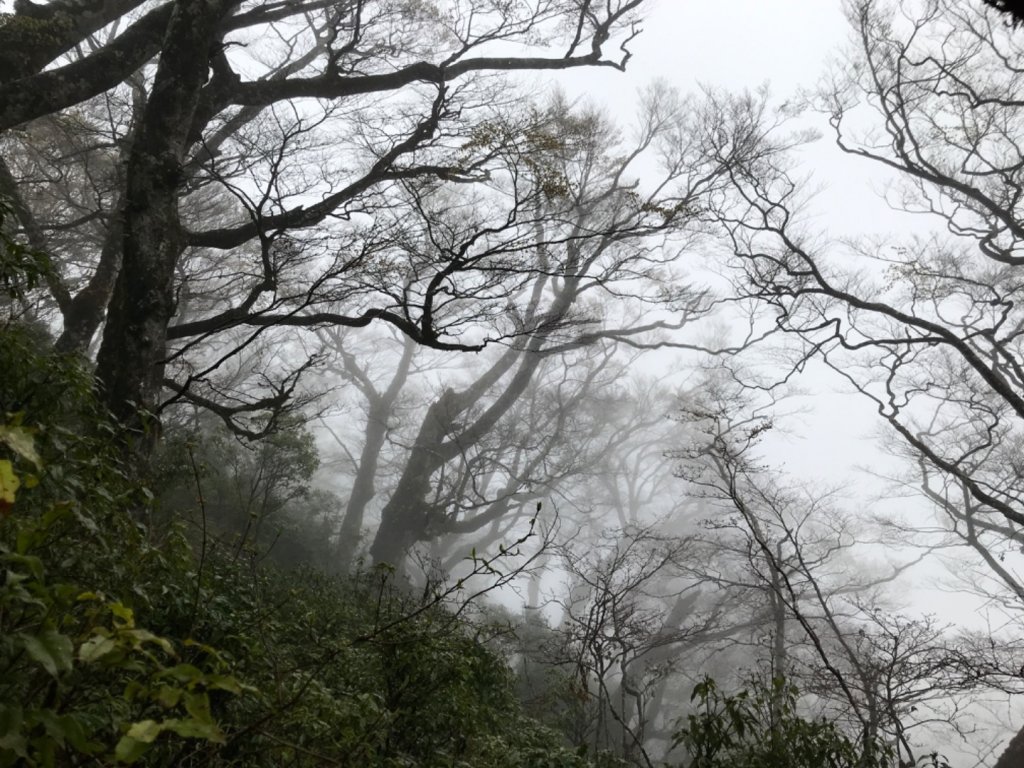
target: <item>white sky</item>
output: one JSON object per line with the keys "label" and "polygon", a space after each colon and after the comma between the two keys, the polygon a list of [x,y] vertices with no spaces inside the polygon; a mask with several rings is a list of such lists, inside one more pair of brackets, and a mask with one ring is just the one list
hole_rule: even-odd
{"label": "white sky", "polygon": [[604,94],[627,93],[632,85],[621,86],[622,81],[643,82],[655,76],[664,77],[685,90],[698,83],[741,89],[769,81],[777,85],[780,93],[814,79],[829,55],[847,36],[846,26],[839,0],[686,0],[654,0],[643,26],[643,31],[631,47],[635,54],[625,76],[606,69],[597,78]]}
{"label": "white sky", "polygon": [[[850,33],[840,0],[654,0],[642,26],[642,34],[629,46],[634,53],[625,73],[609,68],[561,73],[557,79],[569,93],[605,105],[620,124],[631,121],[636,90],[655,79],[664,79],[685,94],[708,85],[736,91],[756,88],[766,83],[779,104],[791,98],[802,87],[813,87],[831,58],[846,42]],[[780,462],[792,471],[838,483],[847,480],[853,466],[863,460],[867,422],[871,421],[871,408],[864,403],[824,396],[817,399],[818,411],[827,411],[828,440],[812,439],[821,433],[822,413],[808,415],[801,430],[805,438],[779,441]],[[826,133],[822,139],[800,152],[821,191],[813,201],[816,222],[834,236],[853,235],[864,221],[893,216],[873,190],[873,169],[842,155]],[[815,126],[824,131],[828,125],[812,116]]]}
{"label": "white sky", "polygon": [[[630,47],[635,53],[625,74],[611,69],[565,73],[558,78],[568,92],[605,105],[620,123],[629,123],[636,89],[656,78],[663,78],[685,93],[707,85],[733,90],[754,89],[767,82],[778,104],[788,99],[802,87],[813,87],[833,55],[846,45],[850,33],[840,0],[654,0],[640,35]],[[827,391],[836,385],[835,378],[812,374],[802,384],[815,394],[803,399],[809,410],[803,417],[790,423],[795,434],[775,436],[769,444],[772,464],[813,483],[845,487],[850,510],[869,509],[884,492],[882,484],[858,468],[893,469],[878,447],[879,421],[872,407],[862,399]],[[813,199],[814,223],[834,238],[906,230],[922,222],[891,211],[880,195],[886,180],[873,165],[849,157],[837,150],[822,118],[823,138],[800,153],[820,192]],[[911,600],[914,612],[931,612],[946,620],[984,628],[987,618],[976,597],[940,589],[925,589],[900,595],[905,605]],[[918,582],[944,582],[945,570],[937,563],[919,571]],[[974,762],[952,745],[948,755],[956,765],[970,765]],[[890,504],[919,506],[923,516],[929,515],[925,504],[902,498]],[[1009,734],[1019,726],[1019,714],[1007,725]]]}

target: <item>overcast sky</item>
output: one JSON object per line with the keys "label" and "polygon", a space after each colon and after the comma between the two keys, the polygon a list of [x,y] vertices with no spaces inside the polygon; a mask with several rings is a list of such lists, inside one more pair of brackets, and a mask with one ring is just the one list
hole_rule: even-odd
{"label": "overcast sky", "polygon": [[[847,44],[850,33],[841,0],[656,0],[633,47],[635,54],[626,74],[610,70],[571,73],[565,87],[606,104],[613,112],[621,106],[620,122],[628,122],[634,90],[655,78],[664,78],[686,93],[704,84],[734,90],[753,89],[767,82],[779,104],[801,88],[814,86],[832,56]],[[879,449],[879,419],[864,399],[827,392],[838,385],[832,377],[811,373],[805,386],[815,393],[803,401],[810,409],[806,417],[790,423],[797,435],[787,439],[778,435],[770,445],[772,463],[810,482],[847,484],[849,508],[869,511],[879,502],[872,497],[885,491],[884,484],[857,468],[866,465],[877,471],[893,470],[892,464]],[[821,189],[814,201],[815,223],[835,239],[863,233],[908,233],[908,227],[922,226],[922,219],[892,212],[880,195],[887,181],[875,166],[844,156],[835,146],[823,119],[818,120],[823,139],[800,152],[807,172],[813,175],[813,184]],[[975,597],[922,586],[924,581],[942,582],[943,570],[936,566],[919,571],[920,590],[905,595],[913,609],[984,629],[988,616]],[[931,514],[923,502],[911,498],[888,502],[916,509],[926,520]],[[1019,702],[995,718],[1009,724],[1023,716]],[[966,755],[956,755],[956,745],[951,745],[949,757],[964,766]]]}
{"label": "overcast sky", "polygon": [[[558,80],[569,93],[605,105],[617,122],[626,126],[633,117],[636,90],[656,79],[664,79],[684,93],[710,86],[736,91],[757,88],[767,83],[778,104],[790,99],[799,89],[814,86],[830,59],[845,45],[850,35],[841,0],[654,0],[645,18],[640,36],[629,46],[634,55],[624,73],[610,68],[582,70],[559,74]],[[838,483],[848,480],[854,465],[867,460],[872,409],[865,402],[821,394],[814,397],[815,412],[793,425],[804,436],[779,441],[778,461],[792,471]],[[899,225],[878,195],[877,172],[869,166],[846,157],[835,148],[829,136],[824,137],[800,152],[807,172],[814,175],[813,185],[822,189],[814,198],[815,223],[835,237],[852,235],[868,220],[876,230],[886,228],[885,218]],[[823,119],[813,115],[809,121],[822,130],[828,127]]]}
{"label": "overcast sky", "polygon": [[666,78],[685,90],[699,83],[703,83],[740,89],[771,80],[781,94],[800,83],[812,83],[829,55],[847,36],[841,0],[729,0],[654,0],[645,20],[642,33],[632,46],[635,54],[625,77],[607,69],[601,75],[602,87],[612,94],[623,81],[642,82],[656,76]]}

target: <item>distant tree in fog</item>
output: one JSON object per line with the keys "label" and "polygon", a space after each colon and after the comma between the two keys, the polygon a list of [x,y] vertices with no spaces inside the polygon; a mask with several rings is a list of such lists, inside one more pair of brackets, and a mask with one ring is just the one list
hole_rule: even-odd
{"label": "distant tree in fog", "polygon": [[736,296],[756,305],[780,360],[789,359],[789,376],[816,361],[874,406],[889,432],[893,453],[906,461],[898,480],[933,502],[941,531],[926,521],[902,520],[904,539],[960,548],[988,571],[992,596],[1013,606],[1008,618],[1019,629],[1021,572],[1019,531],[1024,524],[1024,479],[1020,459],[1024,436],[1024,318],[1021,297],[1024,238],[1024,160],[1019,139],[1024,132],[1024,38],[983,5],[942,0],[888,4],[869,0],[849,6],[855,42],[809,104],[828,117],[839,150],[889,173],[888,203],[934,226],[920,235],[867,236],[853,241],[827,240],[814,233],[801,199],[805,192],[786,147],[795,139],[784,135],[785,118],[746,111],[746,118],[736,118],[739,100],[725,98],[721,115],[725,133],[756,137],[763,151],[732,167],[733,194],[720,198],[714,212],[734,254],[731,265]]}
{"label": "distant tree in fog", "polygon": [[[557,97],[536,120],[529,136],[534,151],[517,159],[514,183],[494,187],[489,195],[424,187],[414,189],[417,215],[403,220],[404,239],[427,253],[461,254],[459,260],[480,266],[483,284],[515,276],[516,288],[508,293],[501,321],[521,329],[501,347],[481,355],[471,374],[454,378],[427,407],[407,449],[395,486],[390,490],[369,553],[374,562],[400,563],[412,545],[452,533],[469,534],[518,514],[550,478],[572,472],[570,444],[586,419],[601,421],[595,411],[587,415],[587,400],[597,397],[616,348],[634,350],[682,344],[665,335],[713,310],[707,293],[689,285],[684,257],[701,236],[701,211],[690,203],[724,184],[725,163],[716,158],[707,164],[704,144],[710,140],[706,109],[699,99],[682,99],[662,84],[643,92],[641,111],[628,138],[594,109],[570,106]],[[635,176],[648,159],[659,175],[641,184]],[[376,438],[363,444],[383,446]]]}

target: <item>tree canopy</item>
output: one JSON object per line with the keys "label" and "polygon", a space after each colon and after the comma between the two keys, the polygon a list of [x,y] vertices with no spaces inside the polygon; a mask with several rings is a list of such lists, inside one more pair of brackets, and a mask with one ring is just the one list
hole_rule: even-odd
{"label": "tree canopy", "polygon": [[[356,0],[267,4],[103,2],[18,3],[0,27],[4,64],[0,82],[0,128],[5,146],[0,185],[32,245],[53,255],[59,267],[48,286],[62,320],[61,348],[84,351],[103,323],[97,358],[106,404],[124,421],[140,408],[155,413],[162,407],[161,388],[216,409],[226,418],[281,408],[314,355],[258,386],[250,398],[216,380],[217,371],[276,327],[364,326],[376,320],[390,323],[420,343],[445,349],[478,349],[485,341],[532,330],[504,325],[465,338],[464,324],[490,315],[516,292],[515,243],[489,252],[485,228],[446,248],[413,234],[427,194],[435,197],[452,185],[504,183],[515,197],[509,216],[517,217],[555,191],[559,181],[534,178],[543,165],[528,163],[545,133],[526,116],[503,110],[499,73],[626,65],[642,0],[582,5],[541,1],[501,5],[477,0],[444,4]],[[528,44],[538,55],[502,55],[512,44]],[[41,175],[52,179],[28,195],[23,182]],[[190,353],[200,342],[208,354],[196,360]]]}

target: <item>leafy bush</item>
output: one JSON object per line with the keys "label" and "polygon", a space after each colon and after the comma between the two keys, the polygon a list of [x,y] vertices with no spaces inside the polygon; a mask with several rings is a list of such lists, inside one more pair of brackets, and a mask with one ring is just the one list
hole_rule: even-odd
{"label": "leafy bush", "polygon": [[263,566],[251,552],[170,525],[154,540],[150,526],[151,496],[120,460],[118,435],[95,399],[93,379],[78,360],[53,354],[45,334],[15,325],[0,325],[0,492],[0,566],[5,574],[0,586],[0,767],[73,765],[318,766],[478,766],[482,768],[581,768],[591,763],[562,745],[559,736],[522,714],[506,661],[488,649],[473,626],[445,608],[433,592],[414,598],[384,570],[341,581],[312,570],[281,572]]}
{"label": "leafy bush", "polygon": [[4,573],[0,594],[0,766],[136,762],[165,733],[189,740],[219,741],[224,737],[211,716],[210,692],[243,690],[214,650],[183,637],[172,638],[139,624],[136,611],[148,612],[159,598],[152,586],[181,584],[191,559],[180,541],[161,550],[151,547],[128,511],[145,503],[145,496],[122,471],[114,449],[113,431],[94,398],[91,378],[76,360],[50,353],[41,332],[10,324],[0,329],[0,369],[9,372],[0,388],[0,558]]}
{"label": "leafy bush", "polygon": [[30,291],[35,288],[51,274],[52,265],[48,256],[25,245],[9,235],[5,227],[5,222],[11,218],[11,206],[0,198],[0,291],[11,299],[20,300]]}
{"label": "leafy bush", "polygon": [[690,758],[686,768],[889,768],[895,764],[891,747],[878,740],[853,740],[834,723],[823,719],[808,719],[797,713],[798,689],[781,679],[730,695],[723,694],[712,679],[706,678],[694,688],[691,700],[698,702],[698,711],[688,717],[686,723],[675,736],[675,745],[684,747]]}
{"label": "leafy bush", "polygon": [[338,760],[365,766],[534,766],[583,766],[587,763],[560,746],[557,736],[521,714],[507,665],[476,638],[474,628],[428,598],[415,598],[396,585],[387,571],[378,570],[344,582],[312,571],[281,573],[254,568],[245,587],[232,584],[239,574],[230,561],[213,564],[214,579],[228,582],[201,619],[214,629],[209,640],[243,662],[247,680],[256,680],[259,694],[228,702],[231,721],[246,724],[243,738],[231,739],[230,755],[247,765],[328,764]]}
{"label": "leafy bush", "polygon": [[260,441],[233,436],[220,422],[198,413],[186,426],[170,426],[164,430],[163,441],[154,460],[151,482],[157,501],[156,528],[168,522],[191,520],[193,530],[218,538],[237,551],[266,556],[281,566],[317,565],[326,569],[331,563],[331,531],[328,524],[343,502],[332,494],[312,487],[312,477],[320,462],[312,435],[302,424],[287,423]]}

